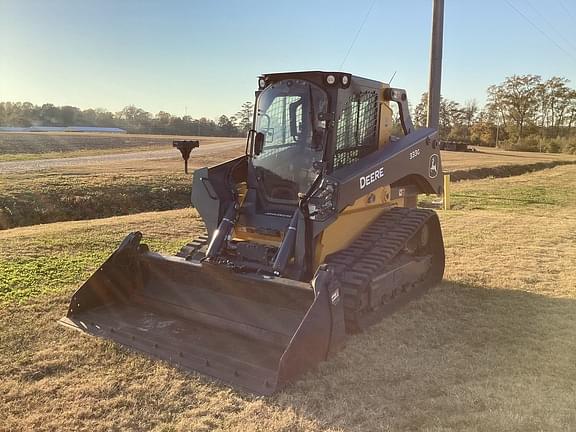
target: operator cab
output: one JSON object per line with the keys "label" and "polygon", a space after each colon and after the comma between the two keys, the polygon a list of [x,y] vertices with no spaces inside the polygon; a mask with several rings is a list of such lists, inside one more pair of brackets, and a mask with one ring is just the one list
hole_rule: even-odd
{"label": "operator cab", "polygon": [[319,120],[328,108],[328,96],[324,90],[312,82],[302,79],[283,79],[268,86],[258,95],[255,116],[255,132],[263,134],[261,147],[253,150],[252,161],[259,189],[264,199],[272,204],[295,204],[298,200],[298,194],[307,192],[320,172],[326,143],[326,120]]}

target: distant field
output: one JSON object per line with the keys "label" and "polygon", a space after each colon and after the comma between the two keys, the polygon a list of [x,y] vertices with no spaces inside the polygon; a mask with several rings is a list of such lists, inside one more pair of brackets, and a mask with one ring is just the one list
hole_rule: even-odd
{"label": "distant field", "polygon": [[0,133],[0,161],[4,161],[74,157],[109,153],[113,153],[170,148],[174,139],[198,139],[204,144],[209,144],[213,142],[233,142],[235,138],[159,135],[102,133],[75,133],[71,132],[53,133]]}
{"label": "distant field", "polygon": [[526,152],[510,151],[487,147],[475,147],[476,152],[460,152],[442,151],[442,161],[444,170],[451,171],[470,169],[492,168],[502,166],[535,164],[545,162],[573,161],[576,162],[576,155],[572,155],[556,153],[546,153]]}
{"label": "distant field", "polygon": [[71,431],[274,431],[437,431],[576,431],[576,270],[576,166],[564,166],[510,178],[464,181],[453,185],[455,205],[459,210],[440,212],[448,261],[443,283],[363,334],[350,338],[343,352],[278,395],[265,399],[231,389],[194,373],[185,373],[102,340],[84,337],[56,325],[56,320],[65,313],[71,293],[106,258],[128,231],[141,230],[153,250],[171,254],[203,229],[195,211],[189,209],[20,228],[0,232],[0,410],[0,430]]}
{"label": "distant field", "polygon": [[[176,139],[198,139],[203,144],[238,142],[244,138],[212,137],[133,134],[95,133],[75,133],[71,132],[51,133],[0,133],[0,161],[63,158],[125,152],[131,152],[167,149],[172,146],[172,141]],[[476,147],[477,153],[443,152],[443,165],[446,170],[491,167],[503,165],[523,164],[564,160],[576,160],[576,155],[506,151],[487,147]]]}
{"label": "distant field", "polygon": [[[151,159],[130,161],[120,160],[103,160],[98,163],[92,161],[83,165],[45,169],[40,171],[0,173],[0,229],[59,221],[100,218],[142,212],[184,208],[190,205],[190,193],[191,177],[183,174],[183,164],[178,151],[172,148],[172,140],[179,137],[141,135],[137,136],[121,135],[136,141],[157,142],[154,147],[172,152],[174,158],[158,160]],[[490,176],[505,176],[549,167],[555,164],[576,162],[576,156],[505,151],[487,148],[483,148],[476,152],[442,152],[444,169],[453,172],[454,178],[482,178]],[[240,145],[232,150],[228,148],[208,156],[202,156],[193,150],[190,159],[191,172],[198,167],[209,166],[243,154],[244,148]],[[202,146],[235,143],[241,143],[242,139],[230,138],[198,137]],[[51,136],[82,140],[88,137],[83,134],[74,134],[71,138],[64,133]],[[25,134],[16,135],[33,135],[35,139],[41,139],[45,135]],[[114,150],[104,146],[102,152],[109,153]],[[33,164],[24,160],[17,165]],[[141,147],[131,147],[135,152]],[[113,135],[110,139],[122,139]],[[115,134],[102,134],[108,137]],[[4,162],[11,165],[17,162]]]}

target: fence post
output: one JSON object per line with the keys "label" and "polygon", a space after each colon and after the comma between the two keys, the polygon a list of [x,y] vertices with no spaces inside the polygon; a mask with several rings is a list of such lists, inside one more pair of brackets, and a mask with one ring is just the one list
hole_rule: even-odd
{"label": "fence post", "polygon": [[450,182],[451,178],[450,177],[450,173],[444,173],[443,178],[443,210],[450,210]]}

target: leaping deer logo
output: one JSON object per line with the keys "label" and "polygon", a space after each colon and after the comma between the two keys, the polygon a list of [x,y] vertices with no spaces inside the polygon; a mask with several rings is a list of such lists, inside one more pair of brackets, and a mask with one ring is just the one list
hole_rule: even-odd
{"label": "leaping deer logo", "polygon": [[438,173],[439,157],[437,154],[433,154],[430,158],[429,167],[429,178],[433,178],[437,177]]}

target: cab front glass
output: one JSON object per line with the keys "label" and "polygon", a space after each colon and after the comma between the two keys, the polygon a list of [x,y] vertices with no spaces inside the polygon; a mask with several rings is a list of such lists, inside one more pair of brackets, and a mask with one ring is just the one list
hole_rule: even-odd
{"label": "cab front glass", "polygon": [[322,160],[326,137],[326,122],[319,119],[319,114],[327,111],[328,99],[324,90],[309,81],[292,79],[280,81],[271,85],[261,92],[257,100],[255,130],[264,134],[264,145],[261,153],[252,157],[252,161],[260,189],[268,201],[291,203],[298,201],[298,193],[306,193],[319,173],[315,167]]}

